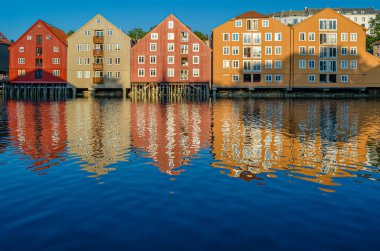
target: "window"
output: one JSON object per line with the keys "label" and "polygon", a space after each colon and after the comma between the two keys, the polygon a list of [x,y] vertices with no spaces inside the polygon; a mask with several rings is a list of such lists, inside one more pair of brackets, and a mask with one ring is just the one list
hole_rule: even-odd
{"label": "window", "polygon": [[230,34],[228,33],[223,33],[223,41],[230,41]]}
{"label": "window", "polygon": [[232,55],[239,55],[239,47],[237,46],[233,46],[232,49]]}
{"label": "window", "polygon": [[265,69],[272,69],[272,60],[265,60]]}
{"label": "window", "polygon": [[156,51],[157,49],[157,44],[155,43],[150,43],[150,51]]}
{"label": "window", "polygon": [[138,56],[138,64],[144,64],[145,62],[145,56]]}
{"label": "window", "polygon": [[275,82],[282,82],[282,75],[275,75]]}
{"label": "window", "polygon": [[24,47],[19,47],[19,51],[20,53],[24,53],[25,50]]}
{"label": "window", "polygon": [[112,51],[112,44],[107,44],[107,51]]}
{"label": "window", "polygon": [[174,22],[173,21],[169,21],[168,23],[168,27],[169,29],[173,29],[174,27]]}
{"label": "window", "polygon": [[357,42],[357,33],[351,33],[350,36],[350,41],[353,42]]}
{"label": "window", "polygon": [[188,45],[181,45],[181,54],[188,54]]}
{"label": "window", "polygon": [[121,61],[121,58],[120,57],[116,57],[115,60],[115,65],[120,65]]}
{"label": "window", "polygon": [[41,70],[36,70],[35,73],[35,79],[37,80],[41,80],[43,77],[43,71]]}
{"label": "window", "polygon": [[36,43],[37,45],[41,45],[42,43],[42,36],[41,35],[37,35],[36,38]]}
{"label": "window", "polygon": [[175,36],[174,33],[168,33],[168,40],[174,40]]}
{"label": "window", "polygon": [[341,50],[341,55],[348,55],[348,47],[342,47]]}
{"label": "window", "polygon": [[320,46],[319,50],[320,52],[320,58],[336,58],[337,56],[337,47],[332,47]]}
{"label": "window", "polygon": [[275,69],[282,69],[282,61],[280,60],[275,60]]}
{"label": "window", "polygon": [[199,44],[198,43],[194,43],[193,46],[193,52],[199,52]]}
{"label": "window", "polygon": [[28,35],[27,38],[27,40],[30,40],[28,41],[32,40],[32,36]]}
{"label": "window", "polygon": [[77,65],[82,65],[83,63],[82,62],[82,58],[77,58]]}
{"label": "window", "polygon": [[60,52],[59,51],[59,47],[58,46],[54,46],[53,48],[53,52],[56,53]]}
{"label": "window", "polygon": [[316,76],[314,75],[308,75],[308,82],[311,83],[315,83],[316,79]]}
{"label": "window", "polygon": [[272,41],[272,33],[265,33],[265,41]]}
{"label": "window", "polygon": [[[85,51],[91,51],[91,45],[90,44],[86,44],[85,49]],[[97,47],[99,48],[94,48],[99,51],[103,50],[103,47],[101,46]]]}
{"label": "window", "polygon": [[342,60],[341,63],[341,69],[348,69],[348,61],[346,60]]}
{"label": "window", "polygon": [[348,83],[349,82],[348,79],[349,81],[348,75],[342,75],[341,78],[341,82],[344,83]]}
{"label": "window", "polygon": [[243,57],[246,58],[250,58],[252,55],[252,48],[250,47],[244,47],[243,50]]}
{"label": "window", "polygon": [[81,71],[77,71],[76,74],[77,72],[76,76],[77,74],[77,79],[82,79],[83,77],[83,72]]}
{"label": "window", "polygon": [[188,42],[189,34],[188,32],[181,32],[181,41],[184,42]]}
{"label": "window", "polygon": [[25,64],[25,58],[18,58],[18,64]]}
{"label": "window", "polygon": [[259,60],[253,60],[252,63],[253,67],[253,71],[261,71],[261,61]]}
{"label": "window", "polygon": [[91,71],[84,71],[84,78],[86,79],[90,79],[91,75]]}
{"label": "window", "polygon": [[155,68],[151,68],[150,71],[150,77],[156,77],[156,69]]}
{"label": "window", "polygon": [[275,55],[281,55],[282,53],[282,47],[280,46],[275,46]]}
{"label": "window", "polygon": [[263,20],[262,23],[262,27],[267,27],[265,28],[269,27],[269,20]]}
{"label": "window", "polygon": [[83,44],[77,44],[77,46],[76,50],[79,51],[83,51]]}
{"label": "window", "polygon": [[199,69],[193,69],[193,77],[199,77],[200,75]]}
{"label": "window", "polygon": [[319,22],[319,29],[322,30],[337,30],[337,20],[335,19],[320,19]]}
{"label": "window", "polygon": [[282,33],[275,33],[275,41],[282,41]]}
{"label": "window", "polygon": [[114,47],[115,51],[120,51],[121,49],[121,45],[119,44],[114,44]]}
{"label": "window", "polygon": [[265,82],[272,82],[272,75],[265,75]]}
{"label": "window", "polygon": [[299,41],[306,41],[306,33],[305,32],[301,32],[300,34],[299,32]]}
{"label": "window", "polygon": [[335,33],[321,33],[320,36],[320,44],[337,44],[337,34]]}
{"label": "window", "polygon": [[85,66],[86,65],[90,65],[90,58],[85,58],[84,61]]}
{"label": "window", "polygon": [[348,34],[346,33],[341,33],[341,41],[348,41]]}
{"label": "window", "polygon": [[158,40],[158,33],[151,33],[151,40]]}
{"label": "window", "polygon": [[106,76],[108,77],[106,78],[112,79],[112,72],[111,71],[107,71]]}
{"label": "window", "polygon": [[53,76],[60,76],[60,70],[53,70],[52,73]]}
{"label": "window", "polygon": [[223,48],[223,55],[230,55],[230,47],[226,46],[224,47]]}
{"label": "window", "polygon": [[43,65],[43,59],[41,58],[36,58],[35,61],[35,66],[38,67],[42,67]]}
{"label": "window", "polygon": [[306,46],[300,46],[299,49],[299,55],[306,55]]}
{"label": "window", "polygon": [[350,68],[353,69],[357,69],[357,61],[355,60],[351,60],[350,63]]}
{"label": "window", "polygon": [[265,55],[272,55],[272,46],[266,46],[265,49]]}
{"label": "window", "polygon": [[180,80],[188,80],[188,70],[181,70],[180,75]]}
{"label": "window", "polygon": [[138,69],[138,77],[144,77],[145,75],[145,69],[140,69],[142,68]]}
{"label": "window", "polygon": [[99,24],[101,23],[101,19],[96,19],[96,23]]}
{"label": "window", "polygon": [[90,30],[85,30],[85,36],[90,36],[91,34]]}
{"label": "window", "polygon": [[232,62],[232,66],[234,69],[238,69],[239,67],[239,61],[237,60],[233,60]]}
{"label": "window", "polygon": [[24,70],[18,70],[18,76],[25,76],[26,75],[26,71]]}
{"label": "window", "polygon": [[315,69],[315,60],[310,60],[308,61],[309,65],[309,69]]}
{"label": "window", "polygon": [[223,60],[223,68],[225,69],[229,69],[230,67],[230,61],[228,60]]}
{"label": "window", "polygon": [[315,41],[315,33],[308,33],[309,41]]}
{"label": "window", "polygon": [[232,41],[239,41],[239,34],[237,33],[233,33],[232,36]]}
{"label": "window", "polygon": [[193,56],[193,64],[199,64],[199,56]]}
{"label": "window", "polygon": [[357,47],[350,47],[350,54],[353,55],[357,55]]}
{"label": "window", "polygon": [[251,34],[249,33],[244,33],[243,36],[243,43],[246,44],[250,44],[251,42]]}
{"label": "window", "polygon": [[252,35],[252,39],[254,44],[261,44],[261,33],[253,33]]}
{"label": "window", "polygon": [[52,63],[55,64],[60,64],[60,58],[53,58]]}
{"label": "window", "polygon": [[256,47],[252,47],[252,52],[253,58],[261,58],[261,47],[259,46],[254,46]]}
{"label": "window", "polygon": [[168,64],[174,64],[174,56],[168,56]]}
{"label": "window", "polygon": [[112,34],[113,36],[113,30],[107,30],[107,35],[111,36]]}
{"label": "window", "polygon": [[168,43],[168,51],[173,52],[174,50],[174,43]]}
{"label": "window", "polygon": [[308,49],[308,54],[311,55],[315,55],[315,47],[313,46],[309,46]]}
{"label": "window", "polygon": [[156,64],[156,56],[150,56],[150,64]]}
{"label": "window", "polygon": [[167,73],[168,77],[174,77],[174,69],[172,68],[168,68],[168,69]]}
{"label": "window", "polygon": [[235,27],[242,27],[242,20],[236,20],[235,23]]}
{"label": "window", "polygon": [[299,60],[299,68],[302,69],[306,69],[306,60]]}
{"label": "window", "polygon": [[232,75],[232,82],[239,82],[240,80],[239,79],[239,75]]}
{"label": "window", "polygon": [[319,63],[319,68],[320,72],[336,72],[337,70],[337,61],[332,61],[320,60]]}
{"label": "window", "polygon": [[251,71],[252,67],[251,61],[249,60],[244,60],[243,63],[243,70],[246,71]]}

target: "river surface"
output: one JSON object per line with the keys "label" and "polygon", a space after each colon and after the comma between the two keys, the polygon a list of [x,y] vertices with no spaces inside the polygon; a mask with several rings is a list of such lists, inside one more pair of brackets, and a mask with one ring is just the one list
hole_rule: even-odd
{"label": "river surface", "polygon": [[290,99],[226,100],[199,102],[147,102],[116,99],[79,99],[59,102],[0,101],[0,250],[166,250],[380,250],[380,102],[375,100],[294,100]]}

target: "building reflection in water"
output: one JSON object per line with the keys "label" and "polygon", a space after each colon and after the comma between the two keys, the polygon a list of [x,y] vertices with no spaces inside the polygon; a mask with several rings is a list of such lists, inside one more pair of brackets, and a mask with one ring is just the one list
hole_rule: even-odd
{"label": "building reflection in water", "polygon": [[6,138],[8,137],[8,115],[7,108],[6,104],[0,96],[0,153],[2,153],[7,146]]}
{"label": "building reflection in water", "polygon": [[358,102],[326,100],[317,101],[273,100],[217,101],[213,107],[213,151],[215,158],[214,167],[223,169],[229,176],[246,180],[263,179],[263,175],[257,176],[265,172],[268,178],[275,178],[278,170],[285,170],[284,174],[300,179],[332,186],[338,185],[336,178],[347,177],[357,177],[360,170],[373,171],[379,171],[366,166],[375,166],[379,163],[369,156],[369,148],[373,153],[374,145],[367,145],[372,136],[379,135],[380,129],[380,114],[373,114],[365,102]]}
{"label": "building reflection in water", "polygon": [[116,170],[111,165],[116,163],[128,161],[130,149],[130,127],[131,123],[130,116],[131,104],[129,100],[107,99],[79,99],[73,101],[67,102],[67,109],[68,149],[69,153],[79,157],[83,163],[80,164],[83,170],[93,174],[91,177],[97,177],[108,174],[110,172]]}
{"label": "building reflection in water", "polygon": [[62,154],[65,150],[67,137],[65,115],[66,117],[66,108],[64,102],[40,102],[40,103],[21,101],[7,101],[8,124],[8,128],[11,142],[24,154],[30,157],[33,162],[32,166],[28,167],[34,171],[41,171],[46,170],[53,166],[59,165],[60,161],[64,161]]}
{"label": "building reflection in water", "polygon": [[132,117],[132,136],[133,146],[143,152],[144,157],[152,159],[154,165],[158,167],[161,172],[171,175],[178,175],[185,171],[181,167],[189,164],[191,158],[210,143],[210,129],[211,123],[210,104],[207,102],[195,103],[172,103],[168,104],[135,102],[132,105],[131,113]]}

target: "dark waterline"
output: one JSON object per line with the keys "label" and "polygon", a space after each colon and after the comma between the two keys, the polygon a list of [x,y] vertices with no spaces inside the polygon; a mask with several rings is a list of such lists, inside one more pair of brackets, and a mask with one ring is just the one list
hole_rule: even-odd
{"label": "dark waterline", "polygon": [[136,102],[118,99],[80,99],[64,102],[4,101],[0,99],[0,250],[254,250],[377,250],[380,245],[380,181],[380,102],[375,100],[274,100],[222,100],[215,102],[180,102],[166,103]]}

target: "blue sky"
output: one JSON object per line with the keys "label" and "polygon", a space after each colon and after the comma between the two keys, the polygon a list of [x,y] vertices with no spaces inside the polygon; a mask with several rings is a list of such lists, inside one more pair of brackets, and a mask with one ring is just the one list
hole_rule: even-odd
{"label": "blue sky", "polygon": [[37,19],[41,19],[67,32],[70,29],[75,30],[79,28],[97,13],[100,13],[116,25],[126,31],[135,27],[140,27],[146,29],[157,24],[169,14],[173,13],[182,21],[194,30],[199,30],[206,33],[211,33],[212,28],[217,26],[227,20],[248,10],[254,10],[265,14],[281,10],[290,9],[303,9],[305,6],[310,7],[374,7],[380,10],[380,0],[301,0],[222,0],[192,0],[188,1],[174,0],[139,0],[135,1],[121,0],[64,0],[60,1],[42,0],[37,1],[23,0],[10,0],[1,2],[2,12],[0,18],[1,23],[0,30],[10,39],[16,39],[24,33]]}

